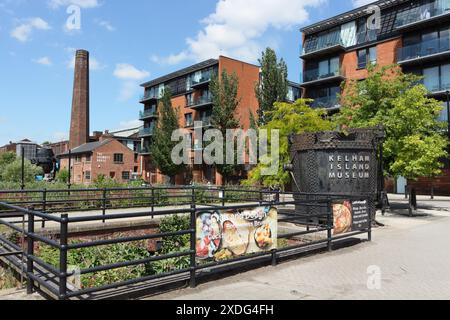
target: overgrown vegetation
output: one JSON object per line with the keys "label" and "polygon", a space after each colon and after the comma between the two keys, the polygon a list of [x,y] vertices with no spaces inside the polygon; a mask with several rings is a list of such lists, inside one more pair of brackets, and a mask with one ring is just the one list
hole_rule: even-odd
{"label": "overgrown vegetation", "polygon": [[[7,182],[11,184],[20,184],[22,176],[22,160],[15,155],[17,154],[10,152],[0,154],[0,182]],[[30,161],[25,159],[24,164],[24,182],[29,183],[34,182],[37,175],[42,175],[44,171],[40,167],[33,165]]]}
{"label": "overgrown vegetation", "polygon": [[[148,250],[149,243],[145,241],[134,242],[95,247],[72,250],[68,251],[68,264],[70,268],[85,269],[116,263],[134,261],[150,258],[152,255]],[[83,288],[91,288],[142,277],[170,272],[176,270],[184,269],[189,267],[189,256],[184,257],[168,259],[140,265],[98,272],[81,276],[81,283]],[[188,251],[190,247],[190,237],[188,233],[187,235],[167,237],[162,242],[162,249],[155,256],[168,254],[178,252]],[[188,216],[172,216],[161,220],[160,226],[160,232],[164,233],[190,229],[190,221]],[[37,251],[38,256],[44,261],[56,267],[59,267],[59,250],[42,244]],[[80,243],[79,239],[70,242],[73,243]],[[124,235],[117,235],[118,239]]]}

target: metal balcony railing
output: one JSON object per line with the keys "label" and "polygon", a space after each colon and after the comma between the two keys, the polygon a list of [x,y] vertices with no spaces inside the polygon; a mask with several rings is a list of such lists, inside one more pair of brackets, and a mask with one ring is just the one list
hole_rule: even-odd
{"label": "metal balcony railing", "polygon": [[420,6],[408,9],[398,14],[397,18],[395,22],[395,28],[401,28],[410,25],[414,24],[434,18],[446,14],[450,14],[450,5],[445,3],[441,3],[441,1],[435,1],[434,3],[430,3]]}
{"label": "metal balcony railing", "polygon": [[207,105],[212,103],[212,97],[210,96],[203,96],[196,99],[191,100],[193,101],[188,101],[188,106],[191,107],[195,107],[203,105]]}
{"label": "metal balcony railing", "polygon": [[155,127],[151,127],[147,128],[144,128],[139,131],[139,136],[142,137],[152,135],[154,134]]}
{"label": "metal balcony railing", "polygon": [[340,69],[332,70],[326,73],[322,72],[318,69],[313,69],[311,70],[306,70],[303,74],[303,82],[305,83],[325,79],[336,77],[344,77],[344,74],[342,69]]}
{"label": "metal balcony railing", "polygon": [[140,111],[139,115],[141,120],[144,119],[152,117],[157,117],[158,115],[156,111],[156,109],[150,109],[148,110]]}
{"label": "metal balcony railing", "polygon": [[313,102],[311,102],[310,106],[313,108],[321,108],[328,109],[335,108],[339,106],[339,101],[337,97],[335,96],[329,96],[325,97],[315,98]]}
{"label": "metal balcony railing", "polygon": [[419,59],[446,52],[450,52],[450,37],[443,37],[445,38],[440,38],[421,42],[417,44],[405,46],[398,49],[397,55],[397,59],[399,63],[411,60]]}

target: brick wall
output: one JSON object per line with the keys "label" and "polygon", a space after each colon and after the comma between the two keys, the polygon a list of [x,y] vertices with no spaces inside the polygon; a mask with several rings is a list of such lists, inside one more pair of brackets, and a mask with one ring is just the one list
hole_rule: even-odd
{"label": "brick wall", "polygon": [[[94,150],[90,162],[86,161],[89,154],[77,155],[72,155],[72,183],[79,184],[88,184],[92,183],[101,175],[114,178],[114,180],[121,183],[125,183],[130,181],[122,178],[122,172],[129,172],[130,179],[133,172],[140,173],[140,157],[135,158],[135,153],[116,140],[112,140],[112,141]],[[123,163],[114,163],[114,154],[123,154]],[[63,158],[61,161],[61,169],[68,169],[68,158]],[[91,175],[91,179],[86,179],[86,171],[90,171]],[[80,161],[77,161],[77,157],[81,157]]]}

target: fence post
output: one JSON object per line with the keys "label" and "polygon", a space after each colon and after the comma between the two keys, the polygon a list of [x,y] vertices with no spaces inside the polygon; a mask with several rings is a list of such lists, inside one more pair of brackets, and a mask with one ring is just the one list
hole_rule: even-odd
{"label": "fence post", "polygon": [[60,271],[59,280],[59,300],[63,300],[67,299],[67,254],[68,248],[67,250],[68,240],[68,216],[69,215],[65,214],[60,217],[62,218],[60,228],[60,254],[59,273]]}
{"label": "fence post", "polygon": [[[106,210],[107,192],[106,188],[103,189],[102,200],[102,215],[105,216],[106,214]],[[104,218],[102,221],[104,223],[106,222]]]}
{"label": "fence post", "polygon": [[151,205],[151,212],[154,212],[155,208],[155,193],[154,188],[155,187],[151,186],[151,196],[152,200]]}
{"label": "fence post", "polygon": [[263,194],[262,189],[259,189],[259,205],[262,206],[263,200]]}
{"label": "fence post", "polygon": [[68,158],[69,156],[68,163],[68,181],[67,185],[68,189],[68,194],[70,197],[71,181],[71,176],[72,158],[72,152],[70,149],[68,152]]}
{"label": "fence post", "polygon": [[330,198],[328,198],[327,205],[327,249],[330,253],[332,250],[332,237],[333,223],[333,219],[332,217],[333,213],[332,206],[332,202]]}
{"label": "fence post", "polygon": [[432,185],[431,188],[431,200],[434,200],[435,196],[434,191],[434,185]]}
{"label": "fence post", "polygon": [[22,147],[21,150],[21,190],[24,190],[25,188],[25,170],[24,166],[25,164],[25,160],[24,147]]}
{"label": "fence post", "polygon": [[195,289],[196,285],[196,210],[195,187],[192,187],[192,192],[191,196],[192,198],[190,218],[190,226],[191,230],[190,247],[191,252],[190,257],[190,287]]}
{"label": "fence post", "polygon": [[34,232],[34,215],[31,211],[28,214],[28,223],[27,246],[27,294],[29,295],[33,293],[33,287],[34,287],[32,278],[29,275],[34,274],[34,264],[32,259],[30,258],[35,255],[34,254],[34,240],[33,236]]}
{"label": "fence post", "polygon": [[225,186],[222,186],[222,191],[221,189],[222,193],[222,207],[225,207],[226,201],[225,194],[226,190]]}
{"label": "fence post", "polygon": [[[48,189],[44,188],[42,198],[43,204],[42,209],[44,213],[46,213],[47,197],[47,190]],[[46,222],[45,218],[42,218],[42,228],[45,228]]]}
{"label": "fence post", "polygon": [[[372,240],[372,216],[373,216],[372,214],[372,210],[373,206],[370,206],[371,209],[368,210],[368,216],[369,214],[368,219],[369,223],[368,230],[368,241],[371,242]],[[369,201],[368,202],[369,204]]]}

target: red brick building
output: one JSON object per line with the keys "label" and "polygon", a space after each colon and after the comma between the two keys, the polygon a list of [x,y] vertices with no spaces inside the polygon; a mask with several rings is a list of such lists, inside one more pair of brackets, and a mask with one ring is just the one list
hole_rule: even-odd
{"label": "red brick building", "polygon": [[[213,74],[220,75],[224,70],[229,74],[235,73],[239,79],[238,97],[240,101],[235,113],[235,118],[239,119],[242,129],[246,130],[250,128],[250,114],[256,115],[259,107],[255,92],[255,87],[260,81],[260,67],[255,65],[222,56],[217,59],[211,59],[156,79],[141,85],[145,88],[145,93],[140,102],[144,105],[144,111],[140,111],[140,119],[144,122],[144,126],[139,135],[143,139],[142,152],[144,156],[143,175],[144,179],[151,183],[162,183],[167,182],[166,178],[160,174],[152,162],[150,151],[154,129],[158,120],[158,100],[161,96],[165,88],[170,88],[173,97],[171,102],[174,108],[180,107],[180,127],[184,128],[190,132],[193,150],[202,148],[202,143],[195,135],[194,121],[202,121],[204,130],[209,129],[213,105],[209,85]],[[192,182],[218,184],[222,183],[222,177],[212,166],[202,165],[192,165],[188,171],[176,177],[176,184],[186,184]],[[290,90],[291,100],[296,100],[300,95],[300,87],[290,82]]]}
{"label": "red brick building", "polygon": [[[386,0],[375,2],[306,27],[301,30],[303,35],[303,79],[304,97],[315,99],[311,107],[321,107],[336,113],[340,107],[338,96],[341,92],[341,82],[347,79],[361,80],[367,77],[367,66],[374,63],[383,66],[398,63],[404,71],[424,76],[423,84],[429,89],[431,96],[441,101],[444,106],[440,121],[448,122],[447,112],[450,86],[450,0]],[[420,193],[429,193],[432,183],[437,194],[450,195],[450,171],[446,169],[443,176],[436,179],[421,179],[417,182],[409,181],[409,185],[415,186]],[[401,178],[390,186],[403,193],[406,180]],[[379,19],[375,16],[378,10],[380,14]],[[376,6],[377,10],[371,9],[370,6]]]}
{"label": "red brick building", "polygon": [[[140,177],[140,163],[138,154],[117,140],[108,136],[104,136],[98,141],[85,144],[71,150],[71,165],[72,169],[71,174],[72,178],[70,183],[77,184],[83,184],[88,185],[94,182],[100,176],[109,177],[121,183],[127,183]],[[60,161],[61,169],[69,169],[69,154],[66,153],[60,156]]]}

